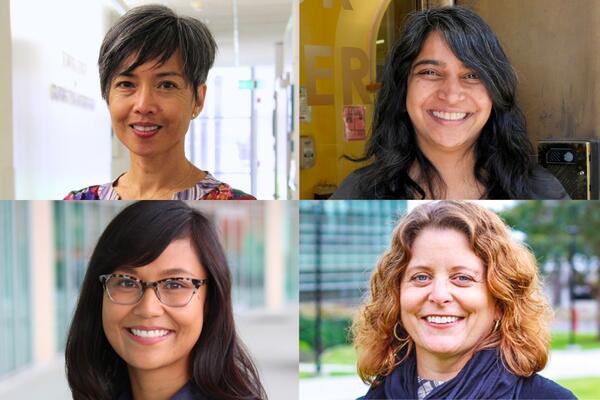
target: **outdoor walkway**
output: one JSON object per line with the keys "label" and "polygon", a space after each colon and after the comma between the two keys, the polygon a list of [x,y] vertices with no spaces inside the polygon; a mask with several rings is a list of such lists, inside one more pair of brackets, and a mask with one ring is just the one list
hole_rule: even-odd
{"label": "outdoor walkway", "polygon": [[[254,358],[260,373],[262,381],[268,393],[269,399],[296,400],[298,395],[298,318],[297,311],[289,311],[284,313],[272,314],[259,313],[236,316],[236,322],[239,333]],[[26,370],[0,381],[0,400],[61,400],[72,399],[64,373],[64,360],[62,356],[58,357],[45,365]]]}
{"label": "outdoor walkway", "polygon": [[[550,379],[570,378],[600,376],[600,349],[583,351],[579,350],[566,350],[552,351],[548,365],[540,374]],[[300,400],[345,400],[354,399],[365,394],[368,388],[357,375],[351,376],[310,378],[300,380]],[[308,364],[302,364],[300,370],[308,372],[315,367]],[[324,366],[324,372],[334,372],[336,366]],[[340,366],[344,372],[348,372],[348,366]]]}

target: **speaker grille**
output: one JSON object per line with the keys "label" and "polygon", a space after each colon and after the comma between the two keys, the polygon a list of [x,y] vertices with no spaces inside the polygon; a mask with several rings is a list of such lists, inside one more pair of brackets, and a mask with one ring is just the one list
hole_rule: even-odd
{"label": "speaker grille", "polygon": [[538,146],[538,159],[539,163],[555,176],[561,183],[572,199],[588,199],[597,197],[597,193],[594,195],[593,191],[598,189],[593,187],[590,195],[590,186],[598,186],[590,184],[597,178],[595,175],[599,171],[594,171],[591,165],[591,149],[598,149],[593,142],[583,140],[577,141],[559,140],[555,141],[549,140],[540,142]]}

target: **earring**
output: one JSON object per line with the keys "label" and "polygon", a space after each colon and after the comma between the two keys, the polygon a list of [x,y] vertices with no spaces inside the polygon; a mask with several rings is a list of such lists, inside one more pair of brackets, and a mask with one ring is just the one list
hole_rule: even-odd
{"label": "earring", "polygon": [[496,320],[495,323],[495,325],[493,330],[495,333],[498,329],[500,322],[500,320]]}
{"label": "earring", "polygon": [[400,338],[397,333],[397,328],[399,324],[397,321],[395,325],[394,324],[393,333],[394,337],[400,342],[404,342],[408,340],[409,339],[409,335],[408,335],[404,338]]}

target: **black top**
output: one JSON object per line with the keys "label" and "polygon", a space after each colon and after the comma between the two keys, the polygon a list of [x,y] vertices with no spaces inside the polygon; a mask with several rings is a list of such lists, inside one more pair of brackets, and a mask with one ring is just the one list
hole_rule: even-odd
{"label": "black top", "polygon": [[[576,399],[575,395],[569,390],[548,379],[537,374],[535,374],[528,378],[522,378],[520,383],[521,387],[520,392],[517,399],[530,400],[552,400],[556,399],[567,400],[571,400]],[[381,384],[370,392],[369,398],[374,399],[386,399],[384,391],[384,385]],[[366,395],[356,399],[359,400],[363,400],[368,399]]]}
{"label": "black top", "polygon": [[[203,397],[200,393],[199,394],[194,386],[191,381],[184,386],[174,395],[169,400],[206,400],[206,397]],[[120,394],[117,400],[132,400],[133,398],[131,391],[127,391]]]}
{"label": "black top", "polygon": [[573,393],[567,389],[548,379],[537,374],[523,380],[523,383],[519,397],[521,399],[576,399]]}
{"label": "black top", "polygon": [[[532,199],[544,199],[567,200],[570,198],[561,183],[551,173],[541,166],[537,165],[533,169],[532,175],[530,178],[533,192]],[[330,199],[375,199],[372,193],[365,193],[361,191],[359,183],[361,177],[368,167],[364,167],[353,172],[344,179],[340,186]]]}

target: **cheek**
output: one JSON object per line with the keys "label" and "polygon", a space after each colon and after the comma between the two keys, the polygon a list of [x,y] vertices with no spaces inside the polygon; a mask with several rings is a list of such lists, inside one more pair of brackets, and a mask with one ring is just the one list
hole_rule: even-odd
{"label": "cheek", "polygon": [[475,98],[479,99],[478,104],[480,109],[482,113],[486,118],[486,121],[491,113],[492,107],[493,106],[491,97],[489,95],[485,89],[481,89],[478,93],[475,94]]}
{"label": "cheek", "polygon": [[198,299],[193,303],[189,306],[193,306],[183,314],[180,317],[181,320],[188,328],[189,335],[195,338],[194,342],[197,340],[201,333],[203,327],[204,319],[204,302],[202,299]]}
{"label": "cheek", "polygon": [[419,298],[421,297],[418,291],[416,291],[412,288],[401,288],[400,303],[400,308],[403,321],[407,317],[409,317],[418,311],[419,305],[421,302]]}
{"label": "cheek", "polygon": [[116,312],[111,302],[107,300],[105,295],[103,299],[102,312],[102,324],[105,335],[111,344],[114,346],[114,339],[116,335],[116,331],[118,330],[117,325],[118,317]]}

